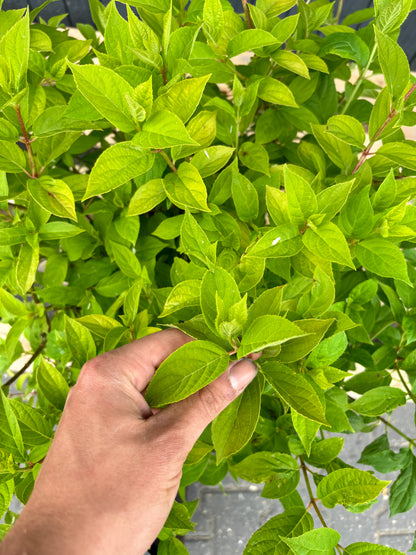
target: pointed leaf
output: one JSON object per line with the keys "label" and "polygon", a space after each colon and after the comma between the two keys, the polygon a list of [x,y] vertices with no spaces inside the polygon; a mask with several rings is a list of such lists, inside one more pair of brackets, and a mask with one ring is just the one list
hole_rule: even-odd
{"label": "pointed leaf", "polygon": [[287,366],[274,361],[263,364],[261,369],[270,384],[284,401],[297,412],[304,417],[324,425],[328,425],[325,416],[325,410],[314,388],[303,375],[294,371]]}
{"label": "pointed leaf", "polygon": [[207,385],[222,374],[227,368],[229,361],[228,353],[216,345],[207,341],[196,340],[184,345],[170,355],[158,368],[147,389],[145,398],[151,407],[158,407],[182,400]]}
{"label": "pointed leaf", "polygon": [[239,359],[251,353],[258,352],[265,348],[280,345],[291,339],[305,335],[305,333],[297,326],[288,320],[276,315],[265,315],[257,318],[251,323],[245,331],[237,355]]}

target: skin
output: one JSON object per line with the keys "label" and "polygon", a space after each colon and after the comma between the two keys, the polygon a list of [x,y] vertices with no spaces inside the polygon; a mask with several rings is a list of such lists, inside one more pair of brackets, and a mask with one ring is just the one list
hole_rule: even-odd
{"label": "skin", "polygon": [[144,392],[156,369],[167,356],[192,339],[178,330],[169,329],[144,338],[93,359],[84,366],[77,383],[70,392],[54,440],[43,464],[30,499],[18,520],[0,546],[0,555],[68,555],[84,553],[102,555],[118,553],[137,555],[145,553],[160,531],[170,511],[179,486],[183,464],[194,443],[208,424],[231,402],[238,396],[256,375],[255,365],[247,359],[231,364],[225,373],[203,389],[186,399],[159,410],[152,410],[144,399]]}

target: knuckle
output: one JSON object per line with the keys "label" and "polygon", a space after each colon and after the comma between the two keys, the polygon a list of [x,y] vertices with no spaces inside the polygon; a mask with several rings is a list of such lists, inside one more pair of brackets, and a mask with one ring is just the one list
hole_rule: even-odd
{"label": "knuckle", "polygon": [[96,387],[98,383],[102,382],[103,372],[103,368],[105,368],[105,363],[106,355],[104,354],[89,360],[84,364],[82,368],[77,382],[77,386],[89,388],[93,386]]}

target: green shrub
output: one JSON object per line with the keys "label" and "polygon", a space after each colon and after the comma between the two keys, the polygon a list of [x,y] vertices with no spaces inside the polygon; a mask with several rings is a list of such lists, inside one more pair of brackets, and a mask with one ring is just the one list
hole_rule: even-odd
{"label": "green shrub", "polygon": [[[355,513],[371,507],[387,483],[342,461],[343,433],[368,432],[383,424],[387,432],[365,449],[361,461],[381,472],[400,471],[390,490],[390,515],[407,511],[416,503],[414,441],[401,432],[409,445],[395,454],[388,444],[389,412],[415,398],[416,326],[416,258],[413,246],[416,239],[416,146],[401,130],[415,123],[416,85],[404,53],[396,43],[400,28],[414,3],[409,0],[376,0],[375,7],[352,14],[340,24],[329,1],[258,0],[256,6],[245,5],[245,17],[235,14],[227,0],[192,0],[186,12],[182,0],[131,0],[141,19],[128,7],[128,22],[121,17],[113,0],[105,10],[98,0],[90,0],[91,12],[103,39],[89,25],[78,25],[84,39],[71,38],[58,19],[32,24],[39,10],[0,11],[0,316],[12,328],[0,345],[0,369],[5,375],[0,399],[0,513],[6,513],[3,534],[17,516],[7,510],[13,493],[25,504],[62,412],[67,394],[87,359],[167,326],[179,327],[198,341],[200,359],[216,370],[198,381],[200,387],[218,376],[231,360],[260,352],[258,378],[206,430],[186,460],[180,493],[196,479],[213,485],[227,474],[264,485],[262,496],[281,499],[284,510],[253,535],[244,554],[307,553],[342,551],[337,531],[314,527],[309,510],[340,505]],[[185,354],[179,349],[175,377],[163,363],[149,388],[146,399],[155,407],[182,399],[195,391],[190,373],[204,373]],[[188,514],[175,505],[177,528],[164,527],[161,544],[174,548],[173,536],[191,528]],[[29,340],[33,372],[23,361],[21,372],[9,369],[23,354],[21,333]],[[348,547],[347,554],[399,552],[360,543]],[[295,488],[305,478],[312,501],[307,509]],[[385,88],[370,79],[371,73],[385,75]],[[248,64],[239,63],[235,56],[252,51]],[[283,17],[297,3],[298,15]],[[392,385],[393,371],[403,386]],[[365,23],[357,32],[351,25]]]}

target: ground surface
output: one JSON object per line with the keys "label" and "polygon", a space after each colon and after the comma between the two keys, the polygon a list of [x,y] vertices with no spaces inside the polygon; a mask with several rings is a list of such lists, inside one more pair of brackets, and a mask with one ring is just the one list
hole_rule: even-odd
{"label": "ground surface", "polygon": [[[189,499],[200,498],[200,503],[192,520],[197,522],[195,533],[186,536],[185,543],[191,555],[241,555],[250,536],[271,517],[283,511],[280,501],[260,498],[262,486],[242,482],[238,484],[228,476],[223,483],[225,493],[218,487],[195,485],[188,488]],[[331,510],[323,509],[323,514],[328,526],[335,528],[341,535],[340,544],[344,547],[356,541],[365,541],[393,547],[401,551],[407,551],[411,547],[416,529],[416,507],[409,512],[389,518],[388,489],[369,510],[361,514],[351,514],[342,507]],[[362,450],[378,436],[384,433],[384,424],[369,434],[359,433],[350,436],[346,435],[342,459],[355,466]],[[413,438],[415,433],[414,420],[414,404],[410,403],[393,412],[392,422]],[[394,432],[388,431],[391,446],[396,452],[407,443]],[[398,473],[384,474],[375,474],[381,479],[393,480]],[[300,491],[307,504],[309,500],[304,486]],[[372,470],[370,466],[356,465],[363,470]],[[318,521],[315,526],[320,526]]]}

